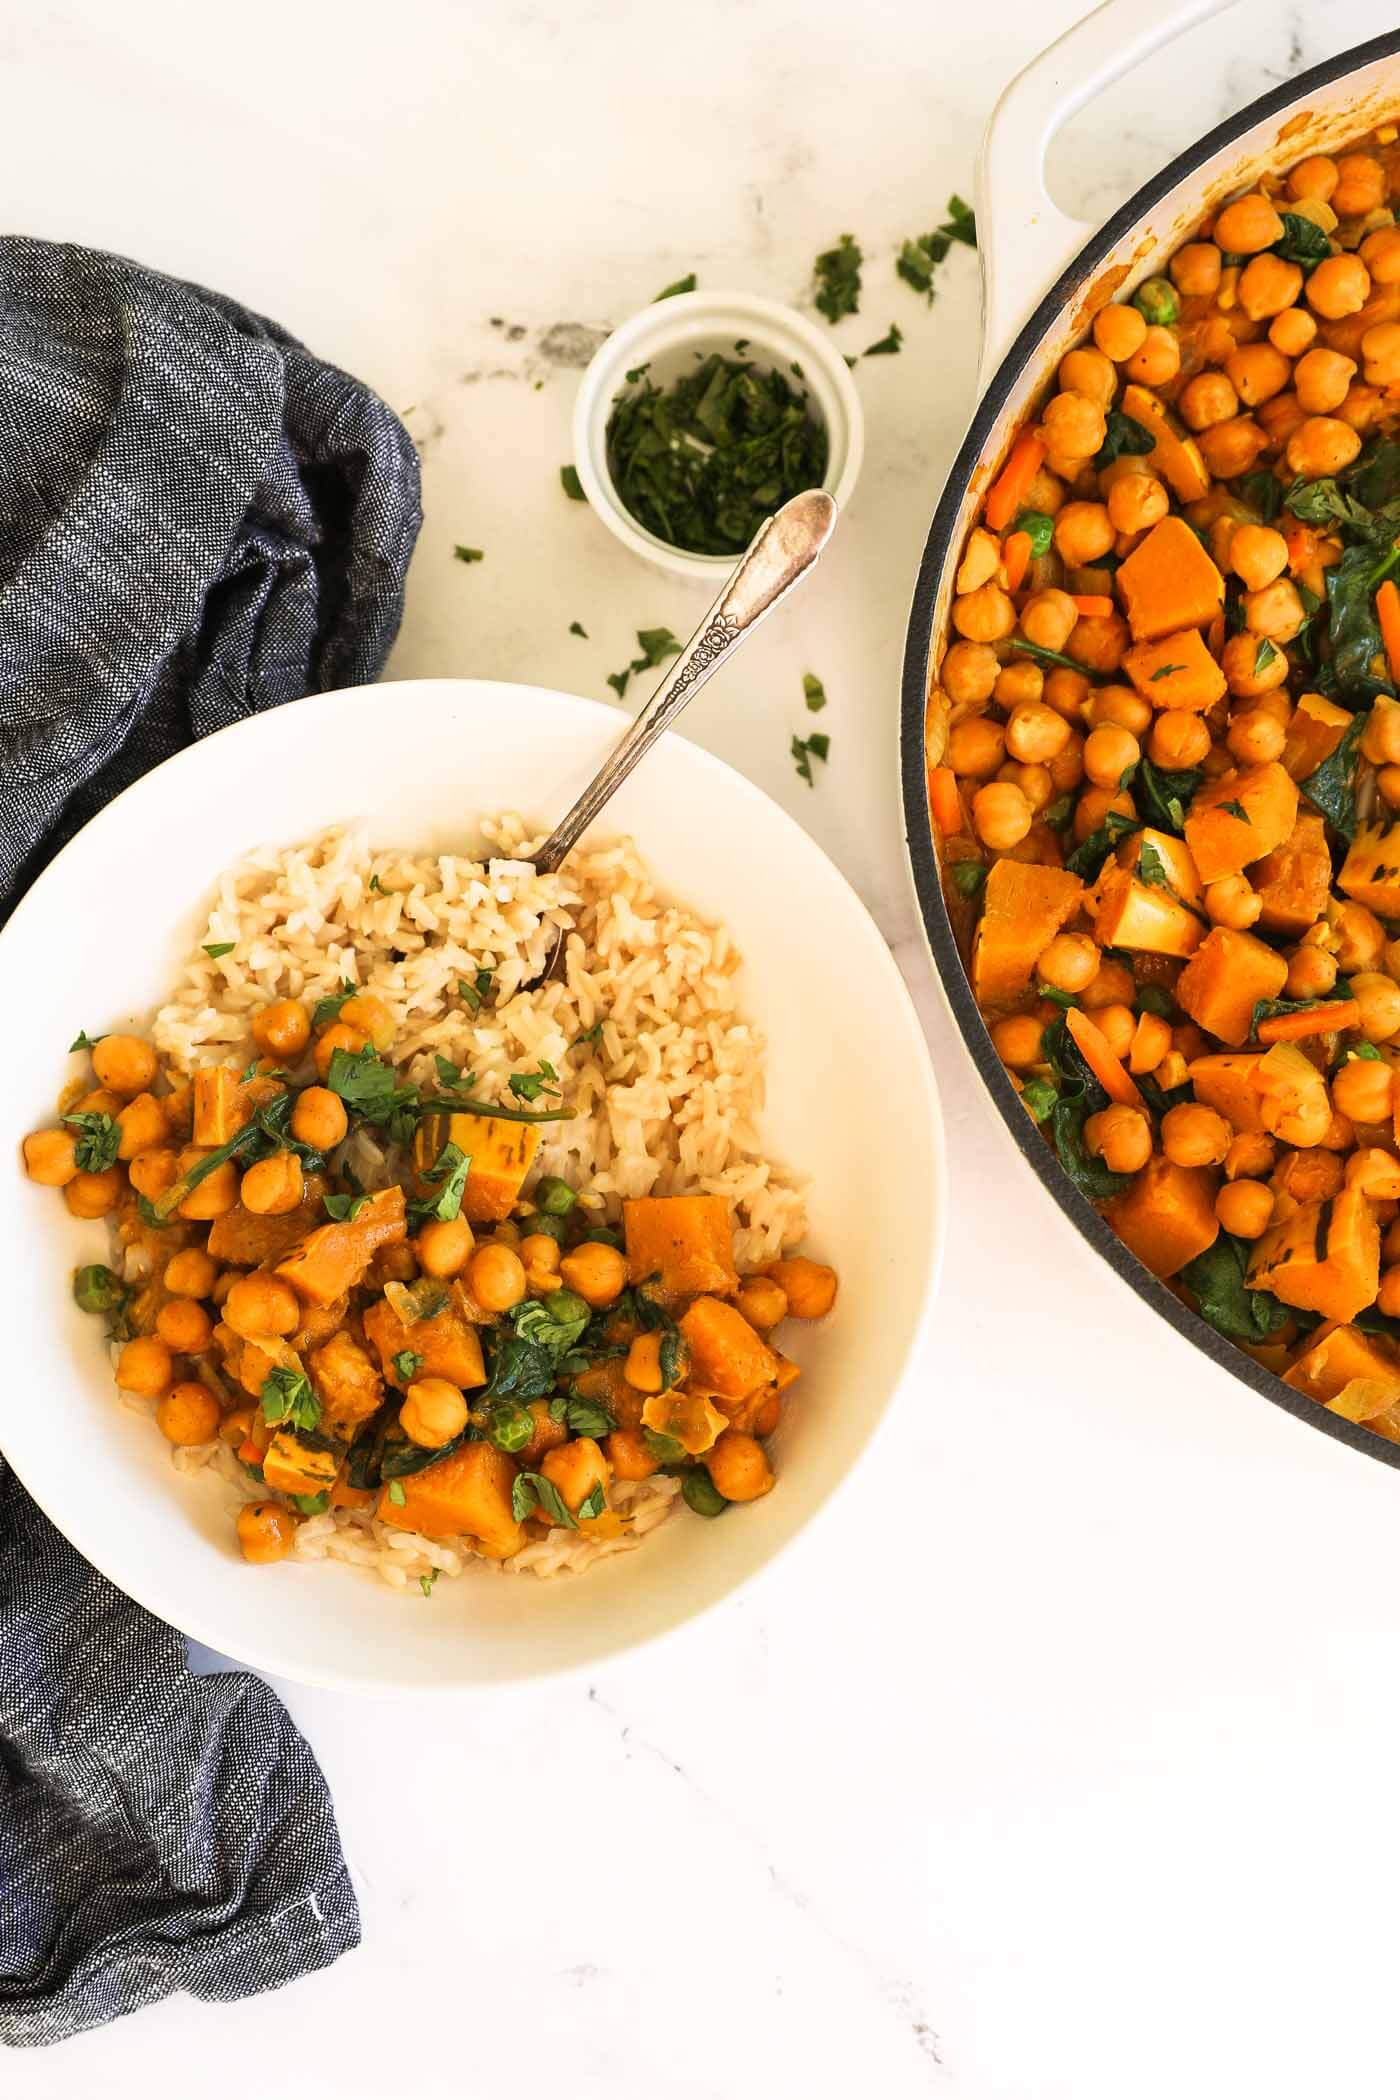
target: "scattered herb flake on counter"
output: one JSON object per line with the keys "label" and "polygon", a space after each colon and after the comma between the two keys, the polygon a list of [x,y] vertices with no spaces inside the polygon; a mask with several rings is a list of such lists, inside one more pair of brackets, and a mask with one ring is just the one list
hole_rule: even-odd
{"label": "scattered herb flake on counter", "polygon": [[686,294],[697,290],[697,274],[693,271],[682,278],[674,282],[658,293],[652,303],[657,303],[674,296]]}
{"label": "scattered herb flake on counter", "polygon": [[828,700],[821,679],[811,672],[803,673],[803,688],[805,701],[808,711],[817,712],[825,708]]}
{"label": "scattered herb flake on counter", "polygon": [[485,558],[483,550],[466,546],[459,543],[454,546],[454,556],[458,561],[468,564],[480,562]]}
{"label": "scattered herb flake on counter", "polygon": [[814,733],[805,739],[800,738],[794,734],[791,739],[790,750],[799,777],[812,787],[815,783],[810,760],[814,757],[825,763],[829,755],[830,741],[828,734]]}
{"label": "scattered herb flake on counter", "polygon": [[975,249],[977,241],[974,213],[961,197],[955,194],[948,199],[947,220],[929,233],[903,241],[896,263],[896,273],[916,291],[924,293],[931,304],[935,296],[934,277],[937,268],[947,256],[954,241]]}
{"label": "scattered herb flake on counter", "polygon": [[585,639],[589,638],[586,630],[579,621],[575,620],[570,623],[569,633]]}
{"label": "scattered herb flake on counter", "polygon": [[827,465],[826,433],[808,408],[808,396],[784,375],[714,353],[662,390],[647,380],[621,394],[612,406],[607,429],[608,463],[621,503],[638,523],[671,545],[695,553],[730,555],[744,551],[763,520],[790,496],[822,483]]}
{"label": "scattered herb flake on counter", "polygon": [[634,673],[658,666],[669,657],[679,653],[681,645],[669,627],[637,631],[637,640],[642,653],[617,673],[610,674],[606,681],[620,699],[624,696],[631,677]]}
{"label": "scattered herb flake on counter", "polygon": [[560,467],[560,480],[565,494],[573,501],[586,501],[585,494],[576,469],[572,464]]}
{"label": "scattered herb flake on counter", "polygon": [[863,354],[866,357],[895,354],[899,352],[902,346],[903,336],[897,324],[892,323],[886,335],[866,348]]}
{"label": "scattered herb flake on counter", "polygon": [[861,288],[862,250],[850,234],[843,234],[836,246],[818,255],[814,265],[814,276],[818,287],[815,302],[818,311],[833,324],[846,315],[858,312]]}

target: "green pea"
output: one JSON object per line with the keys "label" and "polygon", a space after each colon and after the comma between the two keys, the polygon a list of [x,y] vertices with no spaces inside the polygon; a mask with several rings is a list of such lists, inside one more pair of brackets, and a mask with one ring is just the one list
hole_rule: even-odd
{"label": "green pea", "polygon": [[73,1296],[80,1309],[95,1314],[108,1312],[118,1305],[124,1295],[124,1286],[107,1266],[100,1264],[91,1264],[78,1269],[75,1273],[73,1283]]}
{"label": "green pea", "polygon": [[1151,326],[1170,326],[1178,319],[1180,311],[1179,299],[1174,287],[1167,278],[1155,277],[1145,281],[1134,294],[1132,303]]}
{"label": "green pea", "polygon": [[617,1231],[605,1225],[588,1224],[583,1230],[580,1236],[580,1244],[597,1243],[609,1246],[618,1251],[623,1251],[623,1238]]}
{"label": "green pea", "polygon": [[492,1409],[488,1422],[488,1438],[496,1447],[507,1453],[519,1452],[529,1441],[535,1428],[534,1419],[528,1408],[518,1403],[507,1402]]}
{"label": "green pea", "polygon": [[576,1192],[561,1178],[547,1175],[539,1183],[534,1191],[536,1205],[539,1211],[547,1215],[562,1218],[567,1216],[577,1202]]}
{"label": "green pea", "polygon": [[562,1244],[567,1236],[567,1224],[565,1218],[559,1215],[542,1211],[537,1211],[520,1221],[522,1235],[543,1234]]}
{"label": "green pea", "polygon": [[1049,515],[1033,510],[1024,510],[1016,516],[1012,531],[1026,533],[1030,539],[1032,557],[1038,559],[1048,553],[1052,545],[1053,521]]}
{"label": "green pea", "polygon": [[701,1467],[687,1473],[682,1486],[682,1497],[694,1513],[711,1519],[721,1514],[731,1505],[715,1486],[708,1472]]}

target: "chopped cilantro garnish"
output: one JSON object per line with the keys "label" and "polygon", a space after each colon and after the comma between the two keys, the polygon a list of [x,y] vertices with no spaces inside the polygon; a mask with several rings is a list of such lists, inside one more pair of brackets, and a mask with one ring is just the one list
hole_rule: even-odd
{"label": "chopped cilantro garnish", "polygon": [[817,712],[825,708],[827,699],[823,683],[815,674],[808,672],[803,674],[802,681],[805,701],[808,711]]}
{"label": "chopped cilantro garnish", "polygon": [[203,944],[203,952],[212,959],[218,959],[232,952],[236,945],[234,941]]}
{"label": "chopped cilantro garnish", "polygon": [[861,288],[862,251],[851,234],[845,233],[833,248],[818,254],[814,266],[814,275],[818,289],[815,298],[816,309],[833,325],[845,315],[858,313]]}
{"label": "chopped cilantro garnish", "polygon": [[484,551],[458,543],[454,545],[454,556],[458,561],[468,564],[480,562],[484,559]]}
{"label": "chopped cilantro garnish", "polygon": [[314,1430],[320,1419],[320,1403],[306,1375],[299,1369],[289,1366],[278,1366],[271,1371],[261,1387],[260,1399],[264,1418],[270,1424],[289,1423],[293,1429]]}
{"label": "chopped cilantro garnish", "polygon": [[659,303],[663,300],[696,291],[698,282],[696,273],[692,271],[682,278],[669,285],[656,295],[653,303]]}
{"label": "chopped cilantro garnish", "polygon": [[902,346],[903,338],[901,331],[896,323],[892,323],[885,336],[868,346],[862,354],[866,357],[895,354],[899,352]]}

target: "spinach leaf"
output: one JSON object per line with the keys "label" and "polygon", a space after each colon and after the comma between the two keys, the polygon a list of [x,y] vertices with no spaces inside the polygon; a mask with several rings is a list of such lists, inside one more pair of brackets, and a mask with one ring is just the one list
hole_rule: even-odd
{"label": "spinach leaf", "polygon": [[347,979],[342,979],[340,992],[323,998],[317,1002],[312,1015],[312,1028],[318,1032],[327,1027],[338,1018],[343,1007],[349,999],[355,995],[356,987]]}
{"label": "spinach leaf", "polygon": [[1300,790],[1336,831],[1349,840],[1354,838],[1357,827],[1355,784],[1358,748],[1370,717],[1369,711],[1356,715],[1331,756],[1309,776],[1299,782]]}
{"label": "spinach leaf", "polygon": [[[392,1435],[386,1437],[380,1454],[379,1470],[382,1481],[391,1483],[413,1475],[449,1456],[468,1442],[480,1440],[478,1434],[470,1427],[443,1445],[435,1447],[423,1447],[404,1437]],[[395,1496],[391,1484],[390,1499],[401,1504],[404,1499],[402,1492]]]}
{"label": "spinach leaf", "polygon": [[1329,237],[1313,220],[1293,212],[1283,211],[1280,215],[1284,233],[1272,246],[1271,252],[1286,261],[1300,264],[1307,274],[1332,253]]}
{"label": "spinach leaf", "polygon": [[1115,407],[1107,412],[1105,441],[1093,461],[1094,469],[1101,470],[1123,456],[1143,456],[1155,450],[1156,440],[1152,432],[1138,421]]}
{"label": "spinach leaf", "polygon": [[1117,843],[1126,835],[1141,829],[1141,820],[1135,816],[1131,818],[1111,810],[1106,816],[1104,825],[1095,830],[1070,853],[1065,862],[1066,870],[1087,880],[1095,879]]}
{"label": "spinach leaf", "polygon": [[554,1484],[536,1471],[520,1471],[512,1484],[512,1511],[517,1522],[522,1522],[538,1509],[554,1525],[577,1529],[577,1523]]}
{"label": "spinach leaf", "polygon": [[328,1193],[322,1197],[323,1207],[328,1219],[334,1222],[351,1222],[370,1206],[370,1199],[367,1195],[354,1193]]}
{"label": "spinach leaf", "polygon": [[969,859],[951,863],[950,874],[954,886],[963,897],[970,898],[977,896],[985,885],[988,869],[984,863]]}
{"label": "spinach leaf", "polygon": [[1350,469],[1346,470],[1348,483],[1357,501],[1373,513],[1386,509],[1400,501],[1400,442],[1393,438],[1380,437],[1368,444]]}
{"label": "spinach leaf", "polygon": [[1070,1037],[1065,1021],[1059,1021],[1046,1030],[1042,1043],[1058,1084],[1059,1096],[1050,1112],[1049,1123],[1055,1147],[1063,1167],[1084,1194],[1099,1202],[1124,1191],[1132,1177],[1113,1172],[1087,1151],[1082,1132],[1088,1117],[1107,1106],[1109,1097]]}
{"label": "spinach leaf", "polygon": [[431,1168],[424,1170],[422,1178],[438,1193],[411,1205],[410,1209],[415,1223],[430,1220],[449,1222],[460,1216],[462,1202],[472,1160],[455,1142],[448,1141],[441,1149]]}
{"label": "spinach leaf", "polygon": [[1044,1078],[1032,1078],[1024,1083],[1021,1094],[1021,1099],[1037,1123],[1043,1123],[1059,1101],[1059,1091],[1052,1081]]}
{"label": "spinach leaf", "polygon": [[1284,507],[1301,522],[1311,525],[1370,532],[1372,520],[1369,511],[1342,489],[1338,477],[1328,476],[1309,481],[1295,480],[1284,494]]}
{"label": "spinach leaf", "polygon": [[1031,543],[1031,555],[1033,559],[1041,558],[1050,551],[1053,540],[1053,519],[1046,513],[1024,509],[1015,517],[1012,532],[1025,532]]}
{"label": "spinach leaf", "polygon": [[615,1419],[606,1409],[594,1402],[561,1394],[550,1403],[550,1415],[554,1421],[567,1427],[573,1436],[584,1435],[597,1438],[608,1434],[618,1426]]}
{"label": "spinach leaf", "polygon": [[1340,561],[1326,571],[1329,623],[1328,689],[1353,705],[1383,693],[1394,698],[1396,689],[1390,674],[1374,600],[1375,584],[1380,580],[1374,546],[1368,543],[1347,546]]}
{"label": "spinach leaf", "polygon": [[1157,767],[1147,756],[1140,763],[1134,782],[1134,795],[1147,821],[1159,829],[1181,836],[1184,831],[1185,814],[1193,796],[1203,782],[1204,773],[1196,768],[1168,771]]}
{"label": "spinach leaf", "polygon": [[1287,1324],[1291,1312],[1268,1292],[1250,1288],[1245,1281],[1249,1245],[1222,1231],[1212,1246],[1181,1269],[1180,1278],[1195,1297],[1199,1314],[1221,1334],[1234,1341],[1253,1344],[1263,1342]]}
{"label": "spinach leaf", "polygon": [[1283,504],[1283,491],[1275,475],[1266,468],[1242,476],[1237,484],[1238,498],[1249,507],[1262,522],[1271,523],[1278,516]]}

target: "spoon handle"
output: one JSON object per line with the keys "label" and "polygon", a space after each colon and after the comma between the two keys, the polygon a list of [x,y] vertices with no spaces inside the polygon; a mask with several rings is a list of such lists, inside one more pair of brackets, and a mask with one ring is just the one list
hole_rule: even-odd
{"label": "spoon handle", "polygon": [[544,874],[556,871],[578,840],[658,737],[669,728],[712,673],[728,660],[759,623],[814,565],[833,531],[838,511],[826,492],[812,489],[793,497],[763,524],[704,620],[674,662],[648,704],[634,720],[583,793],[532,858]]}

